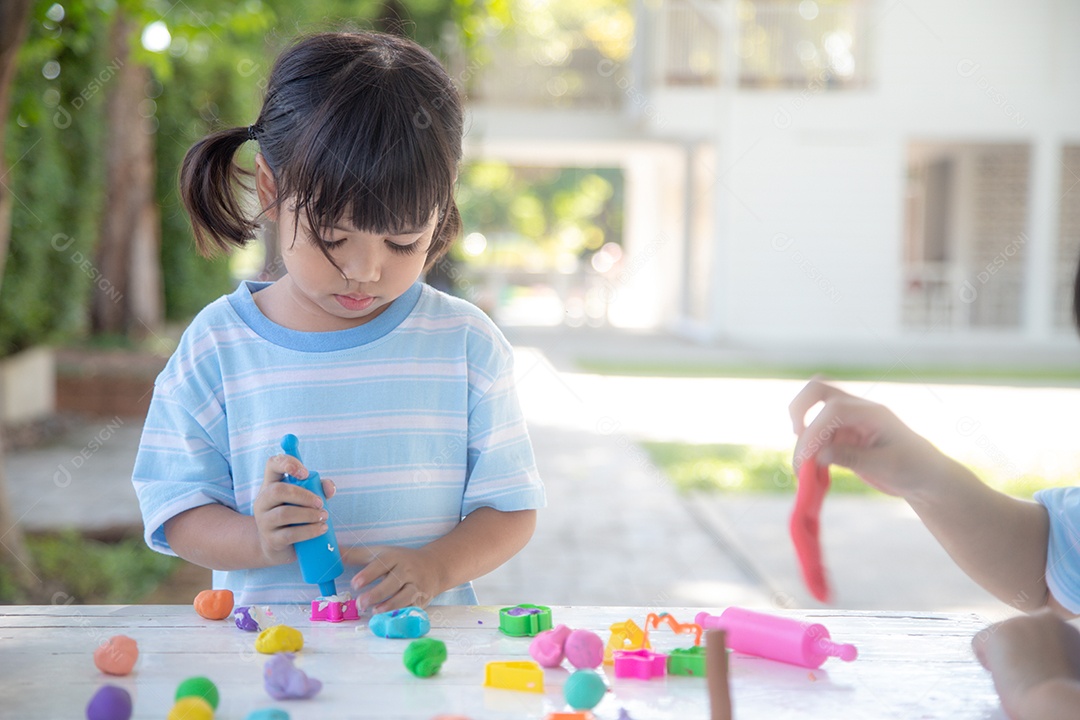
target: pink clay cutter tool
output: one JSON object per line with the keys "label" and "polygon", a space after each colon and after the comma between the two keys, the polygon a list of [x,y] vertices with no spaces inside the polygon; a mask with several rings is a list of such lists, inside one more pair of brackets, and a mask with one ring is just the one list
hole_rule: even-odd
{"label": "pink clay cutter tool", "polygon": [[814,455],[803,461],[798,471],[798,483],[795,504],[790,520],[789,528],[805,583],[814,597],[825,604],[832,599],[823,564],[820,537],[820,515],[825,495],[830,485],[831,480],[828,466],[819,466]]}
{"label": "pink clay cutter tool", "polygon": [[827,629],[821,624],[774,616],[730,606],[718,617],[705,612],[699,613],[696,618],[697,623],[708,630],[725,630],[727,647],[738,652],[813,669],[820,667],[829,657],[837,657],[846,662],[854,661],[858,656],[857,648],[851,644],[833,642]]}
{"label": "pink clay cutter tool", "polygon": [[655,677],[664,677],[666,673],[667,661],[667,654],[646,649],[636,650],[617,650],[613,652],[615,678],[633,678],[649,680]]}
{"label": "pink clay cutter tool", "polygon": [[321,597],[312,601],[310,620],[336,623],[348,620],[359,620],[359,614],[355,599],[351,598],[346,594],[330,597]]}

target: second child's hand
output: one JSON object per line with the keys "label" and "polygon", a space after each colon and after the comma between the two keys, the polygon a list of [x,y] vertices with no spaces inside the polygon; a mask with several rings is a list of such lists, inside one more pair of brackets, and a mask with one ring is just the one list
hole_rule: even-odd
{"label": "second child's hand", "polygon": [[[295,458],[283,454],[270,457],[265,467],[264,482],[253,504],[253,512],[258,530],[262,552],[269,562],[275,565],[286,564],[297,560],[293,544],[326,533],[328,513],[319,497],[310,491],[292,484],[282,482],[284,475],[289,474],[300,479],[306,478],[308,473],[305,467]],[[336,486],[329,480],[323,479],[323,490],[328,500],[332,497]]]}

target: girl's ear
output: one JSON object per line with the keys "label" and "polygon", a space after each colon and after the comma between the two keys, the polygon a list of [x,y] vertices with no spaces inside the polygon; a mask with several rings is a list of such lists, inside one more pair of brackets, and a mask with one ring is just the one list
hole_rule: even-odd
{"label": "girl's ear", "polygon": [[261,152],[255,155],[256,171],[255,183],[260,205],[266,218],[271,221],[277,222],[277,208],[275,202],[277,195],[276,181],[272,171]]}

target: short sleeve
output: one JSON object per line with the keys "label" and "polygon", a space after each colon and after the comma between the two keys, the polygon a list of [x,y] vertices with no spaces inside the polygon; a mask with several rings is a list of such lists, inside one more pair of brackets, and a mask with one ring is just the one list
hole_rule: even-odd
{"label": "short sleeve", "polygon": [[1056,600],[1072,613],[1080,614],[1080,487],[1043,489],[1035,493],[1034,499],[1046,508],[1049,514],[1050,528],[1046,568],[1047,585]]}
{"label": "short sleeve", "polygon": [[[482,506],[506,512],[542,508],[546,503],[544,490],[535,462],[533,451],[518,398],[514,381],[512,348],[497,343],[488,348],[490,352],[473,375],[480,378],[476,401],[470,409],[468,423],[467,474],[462,506],[463,517]],[[471,365],[477,360],[470,357]]]}
{"label": "short sleeve", "polygon": [[144,522],[144,539],[153,550],[175,556],[166,540],[163,526],[166,521],[187,510],[207,504],[219,503],[235,509],[236,503],[226,451],[227,444],[217,436],[224,436],[224,414],[211,393],[199,393],[165,385],[159,380],[155,387],[139,446],[133,474],[133,481]]}

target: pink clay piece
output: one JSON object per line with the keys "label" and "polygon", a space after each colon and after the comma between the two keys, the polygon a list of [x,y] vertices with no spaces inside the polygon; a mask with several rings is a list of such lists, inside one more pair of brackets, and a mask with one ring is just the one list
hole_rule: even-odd
{"label": "pink clay piece", "polygon": [[604,642],[596,633],[582,629],[572,631],[567,637],[563,648],[566,658],[577,669],[594,669],[600,667],[603,662],[604,654]]}
{"label": "pink clay piece", "polygon": [[573,632],[566,626],[561,624],[552,629],[539,633],[529,645],[529,654],[541,667],[552,668],[559,666],[564,658],[564,645],[567,639]]}

